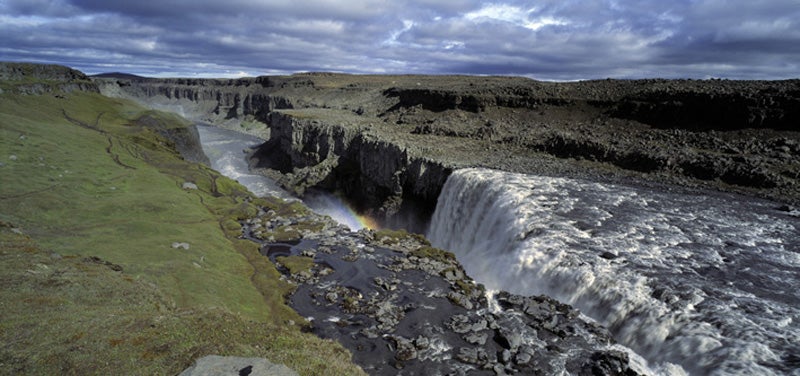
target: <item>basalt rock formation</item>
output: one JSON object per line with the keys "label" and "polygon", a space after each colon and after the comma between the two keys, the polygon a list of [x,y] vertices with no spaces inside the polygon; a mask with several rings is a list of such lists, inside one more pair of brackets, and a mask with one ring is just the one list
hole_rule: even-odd
{"label": "basalt rock formation", "polygon": [[[0,82],[14,83],[13,87],[5,89],[18,94],[27,95],[40,95],[44,93],[67,93],[75,91],[99,92],[97,85],[81,72],[64,66],[22,63],[0,63]],[[0,94],[4,90],[0,86]]]}
{"label": "basalt rock formation", "polygon": [[800,202],[800,86],[800,80],[772,81],[682,80],[602,80],[566,83],[541,82],[511,77],[426,76],[360,76],[314,73],[289,76],[220,80],[95,78],[104,94],[128,97],[160,108],[171,109],[193,119],[253,133],[269,140],[254,157],[254,167],[264,168],[267,173],[281,172],[283,185],[299,194],[312,187],[343,191],[362,207],[381,217],[392,217],[410,199],[430,208],[449,173],[457,167],[480,166],[510,171],[620,181],[656,182],[740,192],[792,203]]}

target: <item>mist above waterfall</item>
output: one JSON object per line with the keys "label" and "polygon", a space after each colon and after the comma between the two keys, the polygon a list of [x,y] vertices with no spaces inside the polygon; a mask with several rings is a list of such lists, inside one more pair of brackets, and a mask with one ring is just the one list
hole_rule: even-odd
{"label": "mist above waterfall", "polygon": [[793,286],[800,286],[800,220],[773,209],[774,204],[734,195],[688,195],[576,180],[506,173],[487,169],[456,170],[444,186],[427,234],[434,245],[454,252],[471,277],[491,288],[527,295],[547,294],[576,306],[589,316],[608,326],[619,341],[646,357],[656,369],[668,370],[672,362],[693,373],[738,374],[783,374],[796,367],[800,340],[800,296]]}

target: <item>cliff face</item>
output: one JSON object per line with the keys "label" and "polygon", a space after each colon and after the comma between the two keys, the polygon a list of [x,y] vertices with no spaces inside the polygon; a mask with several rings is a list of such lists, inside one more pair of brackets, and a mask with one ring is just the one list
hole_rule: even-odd
{"label": "cliff face", "polygon": [[24,63],[0,63],[0,82],[4,83],[5,89],[0,86],[0,93],[6,90],[14,93],[26,95],[39,95],[48,93],[81,91],[99,93],[98,87],[82,72],[58,65],[48,65]]}
{"label": "cliff face", "polygon": [[481,166],[519,172],[619,180],[634,179],[742,192],[792,202],[800,201],[796,186],[800,185],[800,81],[605,80],[568,83],[538,82],[522,78],[447,76],[356,76],[332,74],[302,74],[293,76],[222,80],[158,79],[95,79],[103,93],[137,100],[154,107],[173,110],[193,120],[210,123],[255,134],[270,140],[258,155],[258,166],[282,171],[284,185],[300,193],[311,187],[342,190],[362,207],[386,216],[397,212],[409,198],[432,204],[451,170],[467,166]]}
{"label": "cliff face", "polygon": [[150,107],[173,112],[193,121],[213,124],[254,134],[266,138],[265,126],[261,126],[270,112],[276,109],[292,108],[292,104],[287,98],[269,95],[262,85],[269,84],[263,80],[253,79],[219,80],[215,79],[155,79],[139,78],[135,79],[113,78],[92,78],[97,84],[101,93],[107,96],[131,99]]}
{"label": "cliff face", "polygon": [[[331,119],[327,111],[308,112],[275,111],[267,118],[271,128],[271,136],[261,152],[256,154],[256,167],[271,167],[284,172],[283,185],[302,195],[306,189],[314,187],[344,191],[349,197],[360,197],[357,203],[362,210],[370,210],[379,217],[391,216],[403,210],[403,202],[410,198],[421,201],[432,207],[453,166],[442,162],[426,158],[418,148],[383,139],[367,125],[353,121],[346,115],[338,114],[342,121],[335,121],[336,115]],[[312,114],[322,116],[321,118],[311,117]]]}
{"label": "cliff face", "polygon": [[800,87],[797,80],[771,83],[755,82],[718,81],[713,85],[704,85],[691,81],[683,81],[681,85],[677,85],[673,82],[664,82],[644,88],[639,92],[626,96],[613,106],[611,113],[615,116],[634,120],[661,128],[673,128],[678,127],[690,130],[708,130],[769,129],[797,131],[800,123]]}

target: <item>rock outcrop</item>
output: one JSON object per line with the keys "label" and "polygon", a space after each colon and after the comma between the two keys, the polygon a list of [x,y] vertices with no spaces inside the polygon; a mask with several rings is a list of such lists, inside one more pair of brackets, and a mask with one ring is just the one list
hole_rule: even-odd
{"label": "rock outcrop", "polygon": [[174,112],[193,121],[218,125],[264,137],[269,136],[261,123],[274,109],[292,108],[292,104],[287,98],[269,95],[267,88],[276,84],[267,78],[259,79],[161,79],[110,77],[95,77],[95,81],[104,95],[132,99],[156,109]]}
{"label": "rock outcrop", "polygon": [[[75,91],[99,92],[97,85],[81,72],[64,66],[24,63],[0,63],[0,82],[6,81],[14,86],[10,89],[16,93],[26,95],[40,95],[46,93],[67,93]],[[0,93],[4,90],[0,87]]]}
{"label": "rock outcrop", "polygon": [[379,134],[371,132],[373,126],[369,123],[345,113],[331,120],[331,111],[307,111],[300,113],[289,111],[275,111],[270,114],[268,122],[271,126],[271,137],[259,153],[255,154],[256,166],[275,168],[285,173],[282,181],[284,186],[300,195],[308,188],[319,187],[331,190],[340,190],[352,197],[361,197],[359,210],[371,210],[380,217],[391,216],[403,210],[403,203],[409,198],[427,203],[427,207],[432,207],[453,166],[427,157],[418,147],[410,143],[382,139]]}

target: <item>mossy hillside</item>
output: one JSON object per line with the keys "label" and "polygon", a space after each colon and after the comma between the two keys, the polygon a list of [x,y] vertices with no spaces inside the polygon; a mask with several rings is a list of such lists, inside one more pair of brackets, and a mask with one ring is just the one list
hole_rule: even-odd
{"label": "mossy hillside", "polygon": [[301,374],[352,374],[360,372],[347,361],[349,356],[342,348],[329,341],[324,341],[289,326],[268,325],[221,308],[205,307],[180,307],[156,285],[133,277],[110,262],[96,258],[79,256],[56,257],[22,232],[6,223],[0,223],[0,308],[3,314],[0,324],[0,361],[4,374],[49,374],[82,375],[102,374],[161,375],[176,374],[190,365],[195,358],[208,354],[265,357],[272,361],[287,364]]}
{"label": "mossy hillside", "polygon": [[[126,118],[118,116],[132,110],[119,102],[111,102],[97,95],[75,93],[66,101],[47,96],[34,96],[3,101],[1,108],[3,148],[16,160],[10,160],[2,169],[4,183],[0,191],[3,219],[20,225],[45,246],[64,254],[93,254],[121,265],[133,274],[154,279],[183,305],[198,304],[204,306],[216,305],[234,308],[252,316],[262,315],[265,308],[249,282],[250,266],[237,254],[223,251],[231,249],[230,241],[219,230],[219,217],[225,206],[234,208],[240,198],[209,195],[202,191],[190,192],[181,189],[182,179],[190,175],[202,184],[206,180],[218,181],[209,170],[180,161],[168,147],[159,148],[159,138],[151,131],[134,132]],[[190,242],[190,250],[178,250],[171,247],[174,242]],[[152,139],[152,145],[132,142],[143,138]],[[83,122],[94,129],[74,125],[73,121]],[[169,171],[179,172],[178,177],[163,173]]]}
{"label": "mossy hillside", "polygon": [[[254,244],[226,236],[225,224],[255,214],[257,210],[249,193],[238,184],[205,167],[183,161],[153,125],[181,127],[181,123],[163,114],[145,111],[131,103],[82,92],[68,94],[31,96],[0,95],[0,203],[0,220],[18,225],[45,248],[66,256],[92,255],[122,266],[126,277],[153,286],[174,302],[175,309],[195,312],[218,309],[243,320],[282,325],[288,320],[303,321],[283,303],[283,295],[291,288],[279,280],[274,266],[260,256]],[[174,242],[190,243],[189,250],[171,248]],[[195,183],[200,189],[186,190],[181,187],[187,181]]]}

